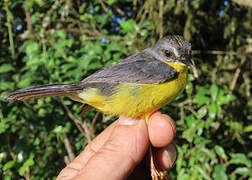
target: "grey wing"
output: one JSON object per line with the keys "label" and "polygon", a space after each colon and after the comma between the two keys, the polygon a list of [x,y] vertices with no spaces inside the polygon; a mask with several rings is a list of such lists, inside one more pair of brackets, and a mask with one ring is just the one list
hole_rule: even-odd
{"label": "grey wing", "polygon": [[126,58],[124,61],[104,68],[100,70],[88,77],[81,82],[88,83],[106,82],[113,83],[120,83],[124,82],[127,83],[150,84],[159,84],[165,82],[174,78],[178,75],[175,69],[159,60],[158,60],[150,55],[143,52]]}

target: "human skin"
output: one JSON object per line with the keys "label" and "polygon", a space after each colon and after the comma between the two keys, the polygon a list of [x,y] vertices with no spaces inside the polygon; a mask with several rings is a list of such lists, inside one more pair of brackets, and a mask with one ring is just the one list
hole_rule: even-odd
{"label": "human skin", "polygon": [[145,161],[143,160],[146,155],[149,148],[150,144],[155,147],[154,154],[155,159],[159,167],[164,170],[170,169],[176,160],[177,153],[175,145],[172,142],[175,135],[176,129],[174,121],[167,115],[163,114],[160,112],[156,112],[150,116],[148,126],[144,119],[133,119],[121,117],[107,128],[90,143],[88,145],[76,158],[61,171],[56,180],[69,180],[92,179],[98,180],[107,179],[114,180],[127,179],[139,179],[141,176],[147,178],[146,174],[151,174],[145,171],[149,168],[144,167]]}

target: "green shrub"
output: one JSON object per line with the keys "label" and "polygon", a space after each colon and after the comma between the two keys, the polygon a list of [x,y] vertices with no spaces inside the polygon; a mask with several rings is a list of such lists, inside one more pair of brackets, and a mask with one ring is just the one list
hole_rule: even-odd
{"label": "green shrub", "polygon": [[[19,88],[35,85],[58,82],[62,83],[77,82],[104,66],[120,61],[132,53],[150,46],[161,36],[167,34],[180,34],[192,42],[194,60],[198,70],[199,78],[190,75],[185,92],[169,105],[162,109],[175,120],[177,127],[177,135],[175,139],[178,149],[178,159],[176,165],[169,174],[172,179],[252,179],[252,153],[251,148],[252,116],[251,75],[252,40],[251,35],[252,23],[252,14],[251,5],[237,0],[201,1],[195,0],[143,1],[135,0],[119,1],[121,0],[67,1],[54,0],[43,1],[39,0],[33,1],[4,0],[0,2],[0,34],[1,40],[0,63],[0,96]],[[66,98],[60,99],[55,97],[24,102],[7,102],[0,99],[0,172],[2,179],[55,179],[60,170],[76,155],[82,151],[89,140],[99,133],[113,121],[94,110],[90,111],[81,119],[78,115],[81,110],[82,105]],[[71,142],[72,154],[67,151],[64,140]],[[89,134],[85,133],[83,125],[88,128]]]}

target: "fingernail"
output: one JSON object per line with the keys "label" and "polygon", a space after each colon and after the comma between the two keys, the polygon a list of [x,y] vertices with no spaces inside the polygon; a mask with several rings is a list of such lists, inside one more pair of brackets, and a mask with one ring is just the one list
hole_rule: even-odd
{"label": "fingernail", "polygon": [[135,125],[137,123],[138,119],[129,118],[125,117],[120,117],[118,120],[118,124],[121,125]]}
{"label": "fingernail", "polygon": [[175,162],[177,159],[177,150],[175,145],[173,144],[171,144],[167,146],[166,149],[166,155],[169,162],[168,163],[170,167],[169,169],[172,168],[175,163]]}

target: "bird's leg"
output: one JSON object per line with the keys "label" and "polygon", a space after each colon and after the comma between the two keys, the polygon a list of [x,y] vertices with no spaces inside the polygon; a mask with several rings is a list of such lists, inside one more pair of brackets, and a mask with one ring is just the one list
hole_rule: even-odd
{"label": "bird's leg", "polygon": [[93,108],[93,107],[87,104],[83,104],[85,105],[82,107],[82,110],[79,116],[81,117],[86,113]]}
{"label": "bird's leg", "polygon": [[168,176],[166,171],[161,170],[158,166],[157,163],[154,158],[153,150],[153,146],[150,145],[149,149],[150,163],[150,168],[152,180],[168,180]]}
{"label": "bird's leg", "polygon": [[[168,176],[166,172],[166,171],[161,170],[158,166],[156,161],[155,160],[153,150],[154,147],[151,145],[150,144],[149,150],[150,166],[150,168],[152,180],[168,180]],[[149,120],[149,115],[145,117],[146,124],[148,124]]]}

